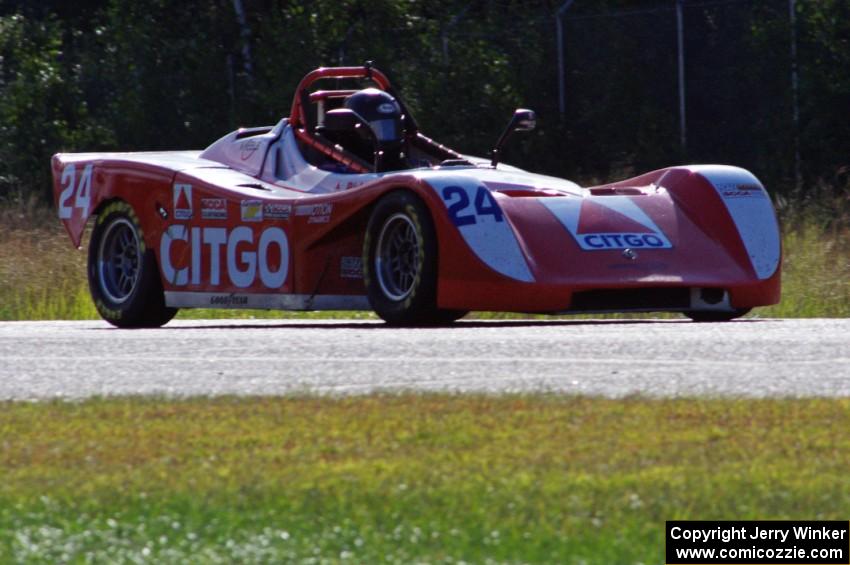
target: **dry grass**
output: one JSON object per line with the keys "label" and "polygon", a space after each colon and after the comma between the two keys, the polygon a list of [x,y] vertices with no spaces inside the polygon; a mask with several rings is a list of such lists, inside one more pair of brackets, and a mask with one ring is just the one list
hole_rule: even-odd
{"label": "dry grass", "polygon": [[[0,207],[0,320],[81,319],[97,319],[97,313],[89,297],[85,268],[87,239],[83,240],[83,250],[76,252],[52,211],[32,204]],[[823,221],[825,211],[812,209],[811,213],[786,213],[784,242],[783,299],[779,305],[756,310],[755,314],[764,317],[850,317],[850,221],[845,222],[841,215]],[[303,313],[233,310],[184,310],[178,315],[183,318],[250,317],[375,317],[370,313],[349,313],[345,312]],[[477,317],[501,317],[505,315],[483,313]]]}
{"label": "dry grass", "polygon": [[29,319],[82,319],[97,318],[97,313],[89,297],[86,279],[86,254],[74,250],[67,235],[52,211],[30,204],[13,207],[0,207],[0,294],[0,320]]}
{"label": "dry grass", "polygon": [[807,188],[806,192],[793,199],[777,198],[777,207],[783,228],[783,249],[784,253],[783,276],[783,299],[780,304],[763,310],[763,315],[779,317],[850,317],[850,186],[821,182]]}
{"label": "dry grass", "polygon": [[850,317],[850,228],[824,230],[814,221],[807,221],[787,230],[784,240],[783,289],[783,298],[780,304],[759,310],[760,315],[767,317]]}
{"label": "dry grass", "polygon": [[[90,229],[85,233],[80,250],[74,249],[67,234],[52,210],[32,204],[20,204],[15,206],[0,206],[0,320],[79,320],[100,318],[89,295],[86,270],[87,253]],[[341,317],[374,319],[375,315],[370,312],[289,312],[255,310],[189,309],[179,312],[178,318],[318,318]]]}

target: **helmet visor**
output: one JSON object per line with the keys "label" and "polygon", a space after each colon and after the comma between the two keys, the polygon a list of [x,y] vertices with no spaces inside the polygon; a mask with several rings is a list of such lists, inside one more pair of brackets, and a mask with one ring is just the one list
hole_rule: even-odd
{"label": "helmet visor", "polygon": [[391,119],[384,119],[371,121],[370,125],[376,137],[380,142],[401,140],[401,124],[399,120],[390,118]]}

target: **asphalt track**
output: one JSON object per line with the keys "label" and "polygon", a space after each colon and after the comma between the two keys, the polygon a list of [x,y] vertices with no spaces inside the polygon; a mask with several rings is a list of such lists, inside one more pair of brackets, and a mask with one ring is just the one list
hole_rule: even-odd
{"label": "asphalt track", "polygon": [[168,395],[245,395],[297,393],[358,394],[379,391],[438,391],[515,392],[548,391],[616,397],[639,394],[653,396],[850,396],[850,320],[749,320],[701,325],[684,320],[479,322],[463,321],[450,328],[392,329],[379,322],[266,320],[176,321],[158,330],[117,330],[102,322],[0,322],[0,399],[82,398],[97,395],[163,394]]}

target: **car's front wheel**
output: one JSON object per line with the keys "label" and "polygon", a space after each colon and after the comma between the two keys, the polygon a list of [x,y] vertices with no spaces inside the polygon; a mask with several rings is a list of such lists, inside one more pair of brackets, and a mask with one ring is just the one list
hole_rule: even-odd
{"label": "car's front wheel", "polygon": [[132,207],[124,201],[112,201],[98,215],[89,246],[88,263],[88,277],[90,292],[95,305],[102,318],[113,325],[124,328],[161,326],[173,318],[178,310],[166,306],[153,250],[146,249],[139,221]]}
{"label": "car's front wheel", "polygon": [[438,247],[435,229],[428,209],[415,194],[405,191],[396,191],[384,196],[373,209],[365,235],[363,253],[364,277],[369,301],[376,313],[388,323],[396,325],[429,325],[449,323],[463,316],[467,312],[437,308],[437,259]]}

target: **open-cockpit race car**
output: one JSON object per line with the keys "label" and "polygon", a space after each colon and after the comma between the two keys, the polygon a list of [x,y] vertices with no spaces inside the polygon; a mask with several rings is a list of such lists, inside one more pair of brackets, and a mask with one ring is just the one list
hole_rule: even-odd
{"label": "open-cockpit race car", "polygon": [[611,184],[584,188],[566,180],[530,173],[498,162],[505,140],[514,132],[534,128],[533,111],[518,109],[488,160],[464,155],[425,137],[385,75],[368,64],[361,67],[320,68],[309,73],[298,85],[290,115],[271,127],[238,129],[201,151],[56,154],[52,162],[57,213],[78,248],[89,218],[94,220],[88,255],[88,276],[92,298],[102,318],[119,327],[154,327],[168,322],[180,308],[247,308],[293,310],[372,310],[392,325],[446,324],[473,310],[542,313],[648,311],[679,311],[698,321],[729,320],[780,300],[780,235],[771,200],[756,176],[740,168],[717,165],[675,166]]}

